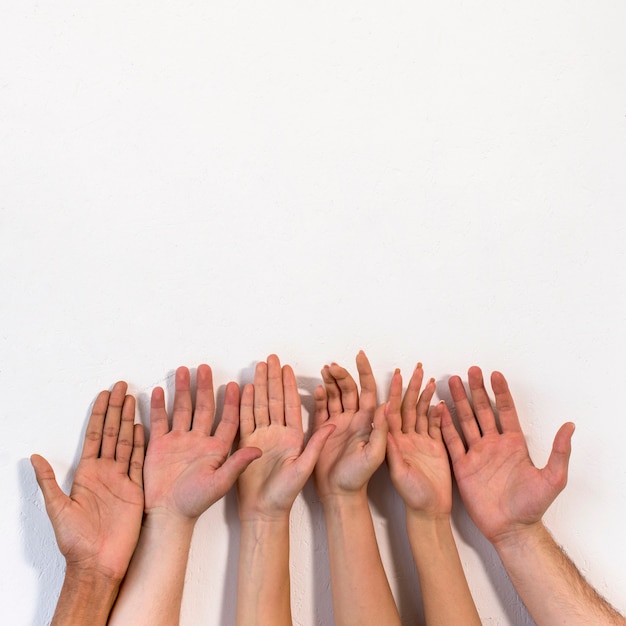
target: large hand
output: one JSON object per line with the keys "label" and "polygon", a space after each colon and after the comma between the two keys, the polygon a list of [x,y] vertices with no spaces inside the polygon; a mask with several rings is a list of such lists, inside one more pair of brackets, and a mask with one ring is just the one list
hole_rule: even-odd
{"label": "large hand", "polygon": [[568,464],[574,427],[571,422],[563,424],[556,435],[547,465],[541,470],[533,465],[506,380],[500,372],[492,372],[491,383],[499,416],[500,432],[484,385],[482,373],[478,367],[471,367],[467,373],[473,407],[473,411],[459,376],[450,378],[449,385],[463,434],[467,443],[467,451],[455,427],[448,410],[444,409],[442,417],[442,433],[451,458],[455,475],[465,506],[473,520],[486,537],[494,544],[519,530],[539,522],[549,506],[566,485]]}
{"label": "large hand", "polygon": [[240,422],[240,447],[253,446],[262,450],[262,457],[246,469],[238,479],[239,510],[242,521],[259,517],[270,518],[288,515],[294,500],[311,474],[324,444],[334,427],[326,426],[316,431],[305,448],[302,423],[301,404],[295,376],[291,367],[287,365],[281,368],[277,355],[270,355],[266,361],[258,364],[255,371],[254,385],[246,385],[242,394]]}
{"label": "large hand", "polygon": [[326,424],[333,424],[337,427],[326,442],[316,465],[314,473],[318,495],[322,500],[328,496],[364,492],[371,476],[384,460],[387,434],[387,424],[383,410],[376,412],[376,387],[370,364],[362,350],[356,358],[361,388],[360,395],[353,377],[343,368],[336,364],[324,367],[322,371],[324,386],[319,386],[315,392],[315,429],[320,429]]}
{"label": "large hand", "polygon": [[399,369],[394,374],[391,381],[388,404],[384,407],[389,426],[389,432],[387,440],[387,458],[392,482],[404,501],[408,511],[431,518],[451,514],[451,476],[448,457],[441,433],[441,420],[442,408],[441,404],[429,410],[429,406],[435,390],[435,381],[431,378],[420,395],[420,390],[423,379],[423,369],[419,363],[412,375],[402,400],[402,379]]}
{"label": "large hand", "polygon": [[146,513],[164,511],[186,519],[195,521],[206,509],[226,493],[249,463],[261,455],[261,451],[255,448],[242,448],[229,457],[229,452],[238,429],[239,419],[239,389],[236,383],[229,383],[226,388],[222,418],[213,436],[211,434],[215,408],[212,375],[209,365],[199,365],[197,372],[197,389],[195,410],[192,409],[189,370],[185,367],[177,368],[175,382],[175,394],[171,430],[169,425],[162,387],[154,388],[151,401],[151,434],[145,461],[145,501]]}
{"label": "large hand", "polygon": [[126,395],[127,386],[126,382],[117,382],[111,392],[103,391],[97,396],[86,430],[84,445],[69,496],[65,495],[57,484],[53,470],[48,461],[38,455],[32,455],[31,460],[60,549],[66,560],[68,568],[93,571],[119,582],[125,574],[137,542],[141,525],[144,503],[142,484],[142,469],[144,457],[144,434],[142,425],[134,425],[135,409],[134,397]]}

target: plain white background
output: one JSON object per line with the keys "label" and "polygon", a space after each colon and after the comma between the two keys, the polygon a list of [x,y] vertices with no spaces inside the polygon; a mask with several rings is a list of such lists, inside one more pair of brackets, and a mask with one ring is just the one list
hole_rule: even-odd
{"label": "plain white background", "polygon": [[[382,400],[394,367],[408,374],[418,359],[438,382],[438,398],[446,398],[446,378],[475,364],[502,371],[509,377],[536,464],[544,465],[557,426],[568,419],[577,422],[569,485],[546,516],[548,525],[590,581],[623,612],[626,608],[624,415],[626,176],[626,5],[621,1],[381,3],[377,2],[171,2],[43,3],[6,1],[0,9],[0,307],[1,484],[5,502],[0,520],[3,623],[37,625],[50,620],[64,571],[27,456],[36,451],[48,457],[65,487],[69,486],[89,408],[97,392],[123,377],[138,396],[138,418],[147,423],[147,399],[154,384],[171,390],[174,367],[210,362],[220,393],[228,380],[250,381],[255,362],[273,351],[295,367],[307,407],[322,364],[334,360],[353,368],[356,351],[366,349],[376,371]],[[234,617],[238,525],[233,492],[202,516],[195,534],[184,601],[182,624],[230,624]],[[292,600],[295,623],[306,626],[333,623],[323,514],[309,484],[292,513]],[[470,585],[485,624],[531,624],[496,557],[456,501],[454,525]],[[406,624],[421,622],[418,586],[404,531],[402,506],[383,467],[371,482],[370,496],[383,559]]]}

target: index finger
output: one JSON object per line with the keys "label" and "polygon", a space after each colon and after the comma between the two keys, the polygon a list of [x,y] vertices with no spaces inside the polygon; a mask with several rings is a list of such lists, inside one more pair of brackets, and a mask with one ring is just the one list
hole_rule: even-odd
{"label": "index finger", "polygon": [[97,458],[100,452],[105,415],[107,409],[110,393],[109,391],[105,390],[99,393],[94,403],[90,417],[87,425],[81,457],[83,459]]}

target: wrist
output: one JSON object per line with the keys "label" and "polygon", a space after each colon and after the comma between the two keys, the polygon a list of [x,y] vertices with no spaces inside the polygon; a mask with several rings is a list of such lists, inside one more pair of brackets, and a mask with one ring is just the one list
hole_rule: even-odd
{"label": "wrist", "polygon": [[369,506],[366,489],[352,492],[339,492],[329,493],[320,497],[321,504],[326,514],[330,512],[339,510],[344,511],[356,510],[364,508],[369,508]]}
{"label": "wrist", "polygon": [[151,509],[144,514],[142,525],[142,529],[152,533],[156,532],[173,533],[179,533],[182,535],[191,535],[198,518],[196,517],[191,518],[172,511],[163,507]]}
{"label": "wrist", "polygon": [[499,554],[509,553],[527,550],[545,541],[545,540],[551,536],[541,520],[531,524],[518,525],[504,532],[502,532],[493,538],[488,538],[494,546]]}

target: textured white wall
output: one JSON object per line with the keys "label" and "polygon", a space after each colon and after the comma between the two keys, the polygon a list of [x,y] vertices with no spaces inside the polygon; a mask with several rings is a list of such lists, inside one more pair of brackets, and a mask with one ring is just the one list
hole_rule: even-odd
{"label": "textured white wall", "polygon": [[[307,402],[323,363],[333,360],[352,366],[357,349],[365,348],[384,387],[396,365],[408,372],[418,359],[438,381],[439,397],[445,397],[445,379],[475,363],[509,376],[536,463],[544,464],[556,429],[565,419],[577,422],[569,486],[548,514],[549,525],[592,583],[624,612],[626,608],[626,546],[623,535],[626,495],[623,400],[626,306],[626,38],[626,5],[620,0],[572,1],[399,3],[361,2],[168,2],[46,3],[7,1],[0,9],[0,129],[1,415],[0,460],[4,507],[0,522],[3,562],[0,595],[4,624],[42,624],[50,617],[62,579],[62,566],[27,457],[36,451],[47,456],[68,486],[87,414],[97,391],[124,377],[138,396],[140,418],[146,422],[148,393],[155,384],[170,385],[175,366],[211,363],[217,383],[250,380],[254,362],[274,351],[296,368]],[[184,602],[183,624],[229,624],[234,616],[238,524],[233,493],[202,517],[195,535]],[[309,484],[292,513],[293,609],[297,625],[331,624],[327,553],[321,509]],[[531,624],[496,558],[458,505],[455,511],[456,532],[471,587],[485,624]],[[371,499],[384,560],[407,625],[420,619],[417,583],[404,533],[402,507],[383,468],[371,483]]]}

